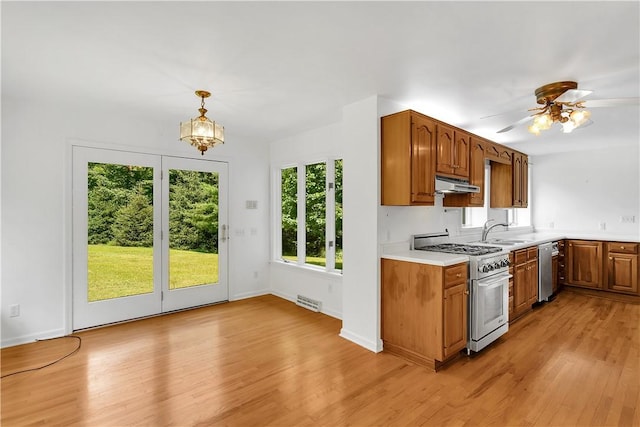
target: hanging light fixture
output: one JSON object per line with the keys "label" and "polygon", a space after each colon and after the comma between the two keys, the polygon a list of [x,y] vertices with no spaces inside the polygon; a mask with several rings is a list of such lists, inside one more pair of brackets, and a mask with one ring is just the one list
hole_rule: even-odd
{"label": "hanging light fixture", "polygon": [[200,116],[185,122],[180,122],[180,140],[187,142],[201,151],[202,156],[208,148],[224,143],[224,127],[216,122],[212,121],[205,116],[207,111],[204,107],[205,103],[204,99],[210,97],[210,93],[203,90],[197,90],[195,93],[201,100]]}

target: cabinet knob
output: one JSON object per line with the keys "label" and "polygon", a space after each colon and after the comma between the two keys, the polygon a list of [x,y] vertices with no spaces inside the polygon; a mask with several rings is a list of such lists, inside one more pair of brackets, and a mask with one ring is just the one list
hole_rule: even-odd
{"label": "cabinet knob", "polygon": [[467,290],[465,290],[464,293],[465,295],[469,295],[469,291]]}
{"label": "cabinet knob", "polygon": [[457,273],[456,276],[458,278],[460,278],[462,276],[461,273]]}
{"label": "cabinet knob", "polygon": [[610,256],[609,259],[610,260],[614,259]]}
{"label": "cabinet knob", "polygon": [[623,246],[621,246],[620,249],[623,250],[626,248]]}

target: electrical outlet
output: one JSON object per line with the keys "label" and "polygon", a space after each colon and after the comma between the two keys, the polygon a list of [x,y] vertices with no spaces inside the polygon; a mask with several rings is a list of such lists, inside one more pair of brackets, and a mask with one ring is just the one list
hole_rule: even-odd
{"label": "electrical outlet", "polygon": [[10,311],[9,317],[19,317],[20,315],[20,305],[18,304],[14,304],[9,307]]}
{"label": "electrical outlet", "polygon": [[606,222],[599,222],[599,230],[601,231],[605,231],[606,229]]}
{"label": "electrical outlet", "polygon": [[626,215],[620,217],[620,222],[623,223],[635,223],[635,216],[633,215]]}

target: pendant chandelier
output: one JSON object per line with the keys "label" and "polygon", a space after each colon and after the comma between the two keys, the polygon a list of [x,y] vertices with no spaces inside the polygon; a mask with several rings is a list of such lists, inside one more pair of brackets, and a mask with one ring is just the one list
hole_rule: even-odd
{"label": "pendant chandelier", "polygon": [[224,127],[206,117],[205,98],[210,97],[210,93],[203,90],[197,90],[195,93],[201,100],[200,116],[185,122],[180,122],[180,140],[187,142],[198,149],[203,154],[209,148],[220,144],[224,144]]}

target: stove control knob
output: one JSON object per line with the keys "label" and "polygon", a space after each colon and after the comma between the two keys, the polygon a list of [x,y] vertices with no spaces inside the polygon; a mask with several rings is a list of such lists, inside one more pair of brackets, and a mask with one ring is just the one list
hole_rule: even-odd
{"label": "stove control knob", "polygon": [[502,268],[503,267],[508,267],[509,265],[509,260],[507,259],[503,259],[500,264]]}
{"label": "stove control knob", "polygon": [[483,266],[482,267],[482,272],[487,273],[485,272],[489,272],[491,268],[490,267],[489,265],[485,265]]}
{"label": "stove control knob", "polygon": [[500,264],[499,262],[495,262],[494,261],[493,266],[494,271],[495,269],[499,269],[500,268]]}

